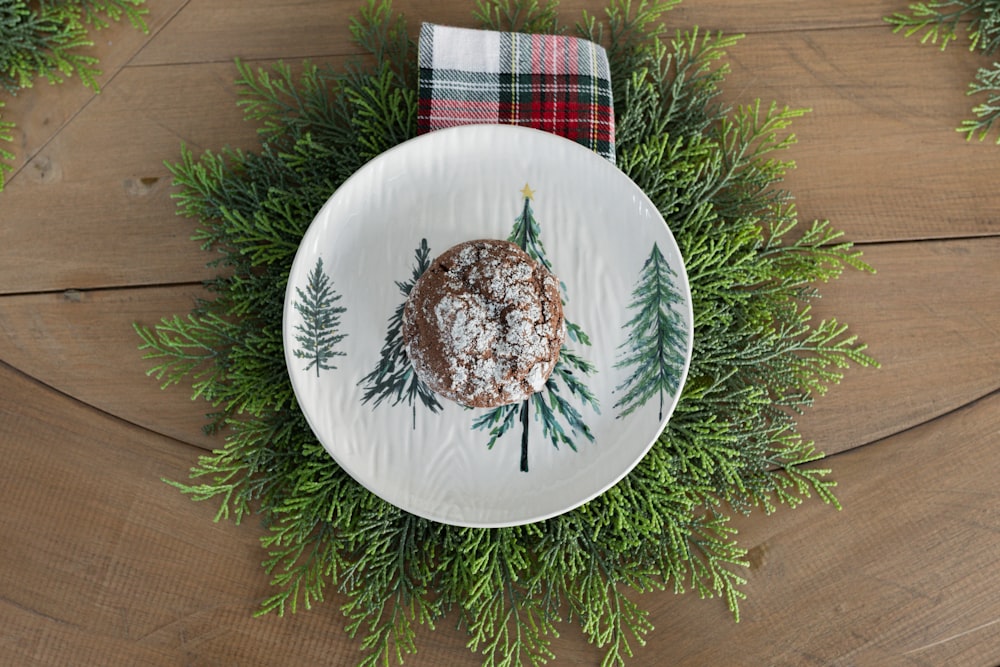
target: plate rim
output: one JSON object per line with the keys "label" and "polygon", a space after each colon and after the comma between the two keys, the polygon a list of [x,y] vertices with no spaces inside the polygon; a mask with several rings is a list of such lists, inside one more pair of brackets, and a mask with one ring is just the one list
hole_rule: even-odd
{"label": "plate rim", "polygon": [[[672,230],[648,195],[614,163],[571,139],[539,129],[506,124],[482,123],[449,127],[413,137],[389,148],[375,156],[350,175],[336,188],[319,208],[303,233],[289,268],[282,309],[282,343],[286,368],[296,401],[312,432],[329,457],[353,480],[384,501],[403,511],[443,524],[474,528],[497,528],[518,526],[544,521],[575,510],[611,489],[631,473],[648,454],[673,416],[686,384],[692,361],[694,342],[694,318],[692,296],[686,262]],[[337,197],[355,181],[365,178],[367,172],[395,159],[402,152],[417,150],[421,145],[450,140],[452,135],[469,134],[474,139],[482,133],[516,134],[533,143],[557,140],[567,150],[596,165],[624,183],[648,210],[655,213],[655,219],[669,238],[677,264],[671,261],[671,266],[680,278],[686,342],[683,367],[678,380],[676,395],[672,395],[659,424],[629,463],[604,483],[557,509],[533,512],[522,512],[520,517],[501,520],[479,520],[407,507],[387,498],[372,486],[367,479],[335,453],[335,447],[327,442],[313,415],[306,409],[293,363],[294,357],[290,343],[290,316],[296,285],[293,276],[302,272],[303,248],[315,226],[324,223],[330,209],[335,208]]]}

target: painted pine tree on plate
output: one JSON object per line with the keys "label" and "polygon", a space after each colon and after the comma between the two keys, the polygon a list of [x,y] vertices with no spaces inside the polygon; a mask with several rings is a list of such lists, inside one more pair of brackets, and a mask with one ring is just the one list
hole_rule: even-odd
{"label": "painted pine tree on plate", "polygon": [[[564,443],[576,452],[576,439],[582,437],[592,442],[594,437],[582,414],[570,399],[576,399],[580,405],[599,411],[599,403],[583,379],[595,371],[594,366],[563,345],[559,359],[543,390],[535,393],[522,402],[491,409],[473,422],[473,429],[490,429],[488,447],[492,448],[502,436],[517,424],[521,424],[521,442],[520,471],[528,472],[528,462],[530,414],[533,408],[537,419],[541,419],[543,434],[556,447]],[[508,241],[515,243],[554,275],[541,240],[541,230],[531,206],[534,193],[526,184],[522,191],[523,203],[521,214],[517,217]],[[568,340],[584,345],[590,345],[589,338],[579,326],[565,319]],[[566,286],[561,282],[561,288],[564,304],[566,300]]]}
{"label": "painted pine tree on plate", "polygon": [[434,414],[443,408],[436,396],[416,374],[405,352],[402,334],[402,321],[406,300],[417,281],[430,265],[430,250],[426,239],[422,239],[415,252],[415,262],[410,280],[395,283],[403,295],[403,299],[390,318],[379,361],[374,369],[359,382],[364,388],[362,404],[374,400],[374,408],[386,400],[391,400],[391,405],[396,405],[405,400],[412,408],[415,429],[416,415],[416,398]]}
{"label": "painted pine tree on plate", "polygon": [[627,339],[619,348],[621,354],[615,368],[631,368],[631,374],[616,390],[625,392],[614,406],[621,409],[619,419],[627,416],[657,395],[659,399],[659,420],[663,419],[665,397],[676,395],[685,363],[686,329],[681,313],[674,308],[683,302],[683,297],[674,284],[677,274],[666,260],[655,242],[650,253],[643,265],[628,308],[636,313],[624,326],[630,331]]}
{"label": "painted pine tree on plate", "polygon": [[306,289],[295,287],[298,298],[294,303],[294,307],[303,318],[303,322],[294,328],[298,332],[294,338],[299,345],[294,351],[295,358],[309,360],[304,370],[315,369],[316,377],[320,377],[320,371],[335,369],[330,360],[337,356],[343,356],[344,352],[335,349],[336,345],[345,338],[346,334],[338,333],[341,315],[347,308],[335,305],[342,297],[334,291],[331,279],[324,271],[322,257],[319,257],[314,268],[309,274]]}

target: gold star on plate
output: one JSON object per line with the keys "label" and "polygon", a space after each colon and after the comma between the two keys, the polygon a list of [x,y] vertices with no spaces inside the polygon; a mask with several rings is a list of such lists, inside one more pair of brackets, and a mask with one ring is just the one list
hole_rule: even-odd
{"label": "gold star on plate", "polygon": [[526,199],[533,199],[534,191],[530,189],[529,184],[528,186],[527,182],[521,193]]}

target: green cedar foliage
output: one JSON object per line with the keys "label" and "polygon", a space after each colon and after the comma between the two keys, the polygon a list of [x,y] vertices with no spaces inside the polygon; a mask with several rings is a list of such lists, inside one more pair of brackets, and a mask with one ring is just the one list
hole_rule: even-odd
{"label": "green cedar foliage", "polygon": [[[96,92],[98,88],[97,79],[101,73],[97,66],[97,58],[86,53],[86,48],[93,45],[88,33],[126,17],[136,29],[147,31],[143,17],[149,12],[142,6],[145,0],[39,0],[31,3],[26,0],[0,0],[0,87],[10,95],[32,86],[37,79],[43,78],[52,83],[62,83],[65,78],[74,75]],[[0,191],[4,183],[4,172],[10,171],[14,155],[9,151],[0,148]],[[13,123],[0,119],[0,141],[10,141]]]}
{"label": "green cedar foliage", "polygon": [[[352,34],[371,58],[342,70],[306,63],[296,72],[286,64],[258,70],[237,62],[241,107],[260,128],[260,151],[182,152],[173,170],[179,213],[200,221],[196,239],[215,254],[221,275],[208,286],[215,292],[186,317],[165,318],[154,327],[135,326],[154,375],[165,384],[187,381],[212,407],[208,429],[225,428],[225,445],[199,459],[188,482],[169,482],[194,499],[218,503],[217,519],[261,515],[269,530],[262,540],[275,593],[262,604],[259,614],[295,612],[335,594],[362,649],[363,665],[389,664],[416,650],[416,632],[450,614],[469,632],[468,646],[488,665],[538,664],[553,657],[550,646],[558,621],[573,621],[591,642],[605,650],[604,665],[623,664],[652,629],[637,592],[667,589],[723,597],[737,619],[746,554],[729,522],[734,513],[797,505],[812,494],[837,507],[827,470],[810,465],[822,456],[796,430],[796,415],[840,378],[845,366],[875,364],[843,324],[830,320],[814,322],[808,309],[818,283],[836,278],[846,268],[868,269],[855,249],[824,221],[799,226],[792,197],[778,185],[791,164],[779,154],[794,141],[787,126],[804,112],[757,102],[730,110],[716,100],[727,71],[722,57],[740,38],[695,30],[667,35],[661,18],[674,3],[614,0],[602,20],[585,15],[576,33],[606,43],[613,68],[619,166],[643,188],[668,221],[687,263],[694,315],[694,353],[683,394],[666,429],[636,468],[612,489],[574,511],[535,524],[499,529],[458,528],[417,518],[375,497],[341,470],[316,440],[296,405],[284,362],[280,325],[287,275],[298,244],[314,214],[340,183],[372,157],[415,134],[416,102],[415,50],[402,20],[383,2],[369,1],[351,24]],[[477,15],[486,27],[503,30],[515,25],[543,32],[565,32],[552,5],[496,0],[481,2]]]}
{"label": "green cedar foliage", "polygon": [[[921,33],[921,42],[939,44],[943,51],[950,42],[959,38],[960,27],[964,29],[969,41],[969,50],[991,56],[1000,51],[1000,0],[943,0],[939,1],[911,3],[907,12],[898,12],[886,17],[886,21],[894,26],[893,32],[901,32],[907,37]],[[993,62],[991,66],[979,68],[967,91],[968,95],[985,95],[986,99],[972,108],[976,118],[963,121],[957,130],[965,135],[967,140],[974,138],[983,140],[989,135],[994,123],[1000,120],[1000,62]],[[1000,135],[995,142],[1000,144]]]}
{"label": "green cedar foliage", "polygon": [[[4,180],[4,174],[12,169],[9,163],[15,159],[14,154],[4,148],[2,143],[0,143],[0,189],[2,189]],[[11,132],[15,124],[3,119],[2,112],[4,106],[3,102],[0,102],[0,142],[13,142],[13,137]]]}

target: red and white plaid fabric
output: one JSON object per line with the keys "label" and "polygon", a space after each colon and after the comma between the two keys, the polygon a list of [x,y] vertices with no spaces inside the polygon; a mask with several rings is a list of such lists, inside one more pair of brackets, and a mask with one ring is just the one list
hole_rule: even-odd
{"label": "red and white plaid fabric", "polygon": [[604,48],[587,40],[557,35],[533,35],[449,27],[424,23],[419,40],[419,83],[418,134],[458,125],[478,123],[514,124],[548,131],[581,143],[613,162],[615,158],[614,137],[614,116],[609,66]]}

